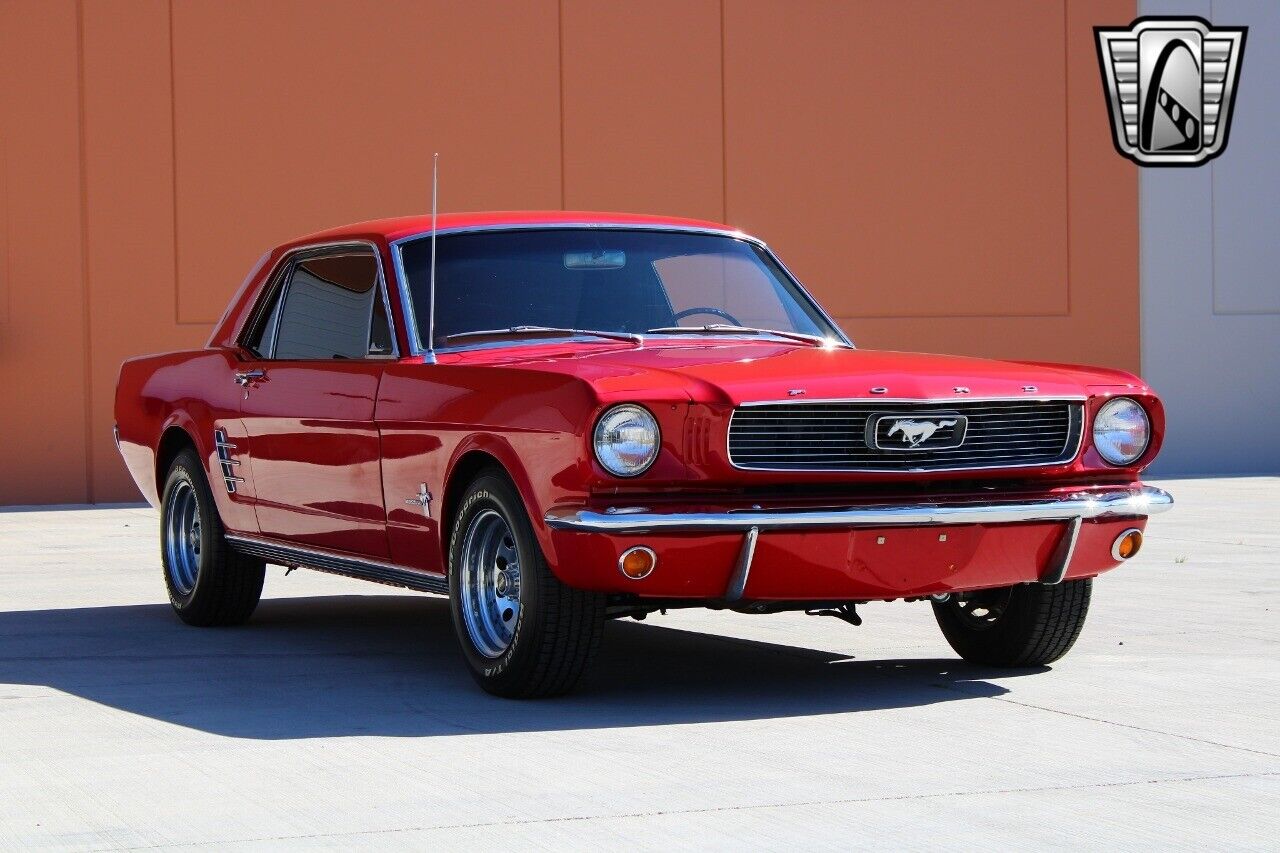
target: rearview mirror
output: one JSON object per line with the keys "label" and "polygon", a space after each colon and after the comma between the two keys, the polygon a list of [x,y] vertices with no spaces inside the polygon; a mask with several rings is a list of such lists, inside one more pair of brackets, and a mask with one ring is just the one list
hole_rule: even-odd
{"label": "rearview mirror", "polygon": [[600,250],[592,252],[570,252],[564,254],[564,265],[566,269],[574,270],[597,269],[618,269],[624,267],[626,263],[625,251],[612,251]]}

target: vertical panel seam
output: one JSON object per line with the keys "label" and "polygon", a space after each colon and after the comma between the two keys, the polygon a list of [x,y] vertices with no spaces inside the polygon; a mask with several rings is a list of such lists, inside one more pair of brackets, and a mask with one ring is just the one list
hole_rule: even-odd
{"label": "vertical panel seam", "polygon": [[1137,372],[1141,377],[1143,374],[1147,341],[1146,329],[1148,321],[1146,309],[1146,293],[1143,258],[1144,246],[1144,235],[1145,201],[1146,191],[1143,170],[1138,170],[1137,180],[1137,265],[1138,333]]}
{"label": "vertical panel seam", "polygon": [[1146,328],[1148,320],[1146,309],[1146,289],[1144,279],[1144,236],[1145,199],[1146,191],[1143,170],[1139,169],[1135,178],[1137,185],[1137,207],[1135,221],[1137,232],[1136,248],[1137,294],[1137,332],[1138,338],[1136,371],[1139,376],[1143,375],[1147,341]]}
{"label": "vertical panel seam", "polygon": [[181,307],[181,290],[179,284],[180,269],[179,256],[178,213],[179,208],[177,170],[176,111],[175,40],[173,0],[169,0],[166,7],[168,11],[170,110],[172,215],[173,279],[172,283],[174,320],[176,325],[183,325]]}
{"label": "vertical panel seam", "polygon": [[726,19],[725,0],[719,1],[720,46],[721,149],[721,165],[722,179],[721,183],[722,197],[722,222],[729,222],[728,212],[727,129],[726,68]]}
{"label": "vertical panel seam", "polygon": [[9,182],[7,167],[7,147],[5,138],[0,134],[0,191],[4,196],[0,203],[0,229],[4,236],[3,243],[4,254],[0,259],[0,276],[4,276],[0,283],[0,298],[4,301],[0,307],[0,324],[7,323],[11,314],[11,283],[9,216],[10,203],[8,193]]}
{"label": "vertical panel seam", "polygon": [[566,138],[565,125],[565,97],[564,0],[558,0],[557,9],[558,50],[559,112],[560,198],[560,207],[563,211],[566,207],[566,157],[565,142]]}
{"label": "vertical panel seam", "polygon": [[[1143,169],[1135,169],[1136,195],[1137,210],[1134,223],[1137,230],[1136,248],[1137,294],[1137,333],[1138,337],[1137,350],[1136,372],[1141,376],[1144,370],[1144,359],[1146,344],[1146,318],[1143,276],[1143,238],[1144,198],[1145,194]],[[1135,16],[1140,16],[1141,12],[1136,0],[1132,11]]]}
{"label": "vertical panel seam", "polygon": [[1067,317],[1072,315],[1072,293],[1073,287],[1071,257],[1072,252],[1071,225],[1072,208],[1071,203],[1071,172],[1070,168],[1071,150],[1070,119],[1071,106],[1070,95],[1070,31],[1067,0],[1063,0],[1064,94],[1064,210],[1065,242],[1066,310]]}
{"label": "vertical panel seam", "polygon": [[87,502],[94,503],[93,472],[93,409],[92,356],[88,222],[87,185],[87,152],[86,143],[84,1],[76,0],[77,101],[79,182],[79,213],[81,268],[81,309],[83,357],[82,364],[84,450],[85,477],[84,482],[84,495]]}

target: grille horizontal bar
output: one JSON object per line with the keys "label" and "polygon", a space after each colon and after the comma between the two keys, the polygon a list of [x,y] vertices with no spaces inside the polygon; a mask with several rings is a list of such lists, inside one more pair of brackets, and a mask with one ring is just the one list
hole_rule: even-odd
{"label": "grille horizontal bar", "polygon": [[729,460],[738,468],[754,470],[841,471],[929,471],[1058,465],[1072,460],[1081,447],[1083,402],[1068,400],[967,400],[938,402],[870,401],[807,403],[769,403],[736,408],[730,423],[728,439]]}

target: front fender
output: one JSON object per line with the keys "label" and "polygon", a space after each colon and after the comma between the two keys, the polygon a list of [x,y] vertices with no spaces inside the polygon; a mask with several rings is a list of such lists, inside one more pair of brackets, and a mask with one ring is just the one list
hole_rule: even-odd
{"label": "front fender", "polygon": [[[441,518],[451,519],[456,501],[461,495],[470,473],[475,470],[478,454],[496,461],[506,471],[520,496],[538,542],[551,565],[555,565],[553,540],[550,529],[544,521],[545,509],[548,503],[540,499],[528,470],[508,437],[489,433],[471,433],[458,443],[449,461],[445,480],[448,485],[441,510]],[[447,551],[451,530],[445,529],[441,538],[442,551]],[[447,553],[442,553],[442,565],[447,561]]]}

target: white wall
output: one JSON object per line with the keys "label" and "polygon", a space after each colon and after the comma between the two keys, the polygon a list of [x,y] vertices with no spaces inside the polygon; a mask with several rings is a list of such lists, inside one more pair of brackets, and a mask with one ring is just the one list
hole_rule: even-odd
{"label": "white wall", "polygon": [[1249,26],[1228,146],[1219,158],[1198,168],[1141,168],[1140,184],[1142,374],[1163,397],[1169,412],[1169,434],[1155,473],[1243,473],[1280,471],[1280,151],[1280,3],[1275,0],[1216,0],[1212,2],[1143,1],[1141,15],[1197,14],[1216,25]]}

